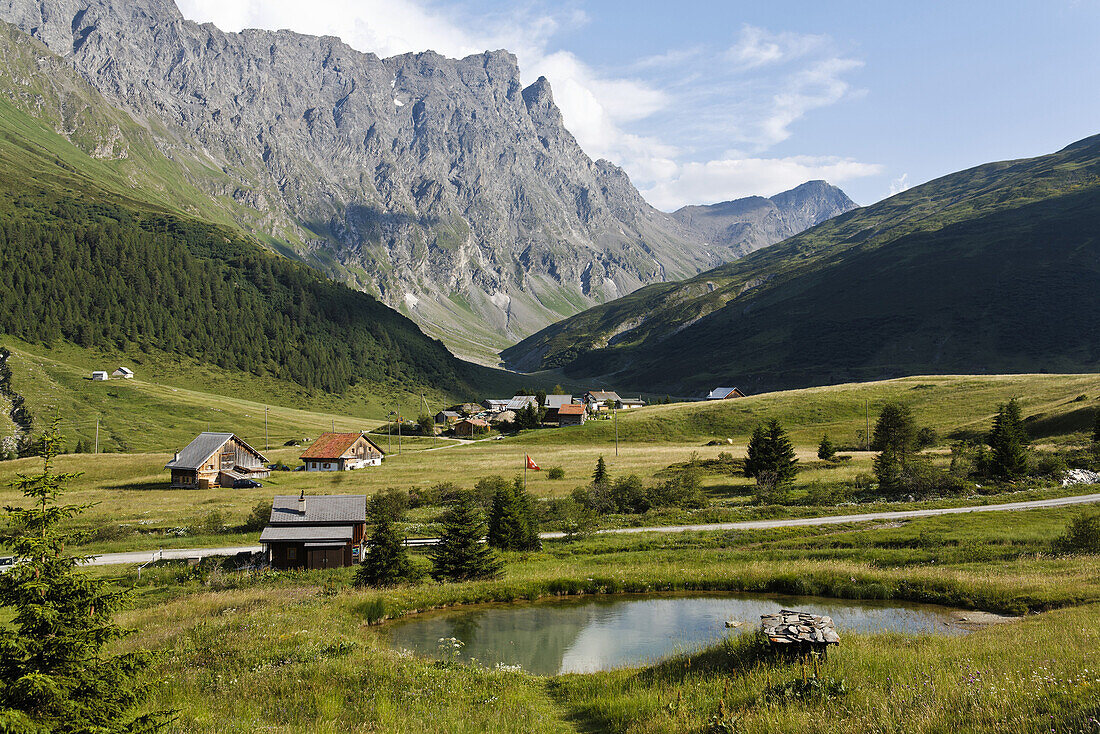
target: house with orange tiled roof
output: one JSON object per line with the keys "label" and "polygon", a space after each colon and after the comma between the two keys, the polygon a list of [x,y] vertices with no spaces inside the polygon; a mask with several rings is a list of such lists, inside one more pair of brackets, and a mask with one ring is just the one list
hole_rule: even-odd
{"label": "house with orange tiled roof", "polygon": [[345,433],[325,432],[299,458],[304,461],[306,471],[343,471],[381,465],[385,452],[362,432]]}

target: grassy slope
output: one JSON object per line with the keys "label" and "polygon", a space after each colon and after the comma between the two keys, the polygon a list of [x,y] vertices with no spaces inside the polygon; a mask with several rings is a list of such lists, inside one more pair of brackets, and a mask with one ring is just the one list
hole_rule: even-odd
{"label": "grassy slope", "polygon": [[[1087,731],[1084,717],[1097,715],[1100,687],[1094,668],[1100,616],[1097,556],[1057,559],[1040,555],[1069,516],[1064,510],[1022,513],[1007,524],[995,518],[930,519],[860,532],[834,528],[668,537],[595,539],[575,544],[554,543],[538,554],[508,555],[505,577],[497,581],[364,591],[348,589],[349,573],[338,571],[257,578],[216,575],[204,583],[177,580],[175,569],[145,571],[140,584],[140,606],[122,619],[139,632],[123,644],[161,650],[151,707],[179,709],[175,732],[243,732],[272,727],[285,732],[328,731],[680,732],[699,731],[720,709],[739,722],[735,731],[1035,731],[1044,726],[1060,731]],[[368,624],[380,615],[399,615],[440,605],[535,598],[542,595],[656,590],[706,589],[920,600],[996,610],[1064,608],[960,637],[847,634],[824,672],[847,680],[849,696],[820,703],[765,703],[759,697],[769,685],[802,677],[799,666],[764,657],[751,639],[641,669],[541,679],[519,673],[434,664],[387,648],[383,631]]]}
{"label": "grassy slope", "polygon": [[[681,283],[655,285],[547,328],[503,353],[508,361],[526,366],[565,366],[573,376],[612,373],[625,384],[639,389],[697,391],[716,383],[771,387],[827,383],[907,373],[963,371],[1001,372],[1094,368],[1100,359],[1090,335],[1098,328],[1096,241],[1091,224],[1100,205],[1100,138],[1089,138],[1054,154],[1033,159],[989,164],[934,180],[879,203],[830,220],[780,244]],[[1068,309],[1084,321],[1063,318]]]}

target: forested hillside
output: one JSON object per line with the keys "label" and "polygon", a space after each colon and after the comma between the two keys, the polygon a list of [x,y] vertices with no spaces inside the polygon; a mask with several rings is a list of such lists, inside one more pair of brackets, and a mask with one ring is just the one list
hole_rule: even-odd
{"label": "forested hillside", "polygon": [[1100,135],[1037,158],[988,164],[940,178],[868,207],[836,217],[786,241],[680,283],[654,285],[555,324],[502,353],[510,365],[525,369],[563,367],[570,378],[601,376],[622,387],[663,393],[696,394],[718,385],[735,385],[754,391],[933,373],[1078,372],[1100,368],[1100,185]]}
{"label": "forested hillside", "polygon": [[423,335],[415,324],[368,295],[333,282],[308,267],[267,252],[238,231],[168,211],[133,188],[129,195],[108,169],[50,129],[0,100],[0,331],[34,343],[68,340],[82,346],[124,351],[155,350],[182,355],[222,367],[289,380],[309,388],[338,392],[360,382],[376,383],[379,389],[430,387],[454,395],[471,395],[471,382],[486,375],[454,358],[442,344]]}

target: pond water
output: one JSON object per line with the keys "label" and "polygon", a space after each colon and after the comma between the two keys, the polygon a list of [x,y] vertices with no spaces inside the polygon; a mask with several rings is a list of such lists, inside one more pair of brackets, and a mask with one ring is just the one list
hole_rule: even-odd
{"label": "pond water", "polygon": [[[455,638],[463,642],[456,659],[475,660],[484,666],[517,665],[529,673],[541,675],[597,671],[650,664],[664,658],[713,645],[725,637],[758,630],[761,615],[789,609],[831,616],[843,640],[844,633],[890,631],[918,634],[961,634],[949,608],[929,605],[769,595],[711,594],[656,596],[608,596],[514,604],[484,605],[418,615],[386,625],[382,630],[392,646],[429,657],[441,657],[441,639]],[[740,627],[727,628],[727,619],[744,622]]]}

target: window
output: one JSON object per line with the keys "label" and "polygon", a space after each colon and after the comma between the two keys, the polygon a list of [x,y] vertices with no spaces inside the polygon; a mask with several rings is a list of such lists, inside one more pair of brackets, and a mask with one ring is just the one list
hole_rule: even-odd
{"label": "window", "polygon": [[331,463],[327,462],[324,464],[324,468],[326,469],[330,469],[331,467]]}
{"label": "window", "polygon": [[297,560],[297,548],[292,546],[287,548],[287,552],[286,553],[288,561],[293,561]]}

